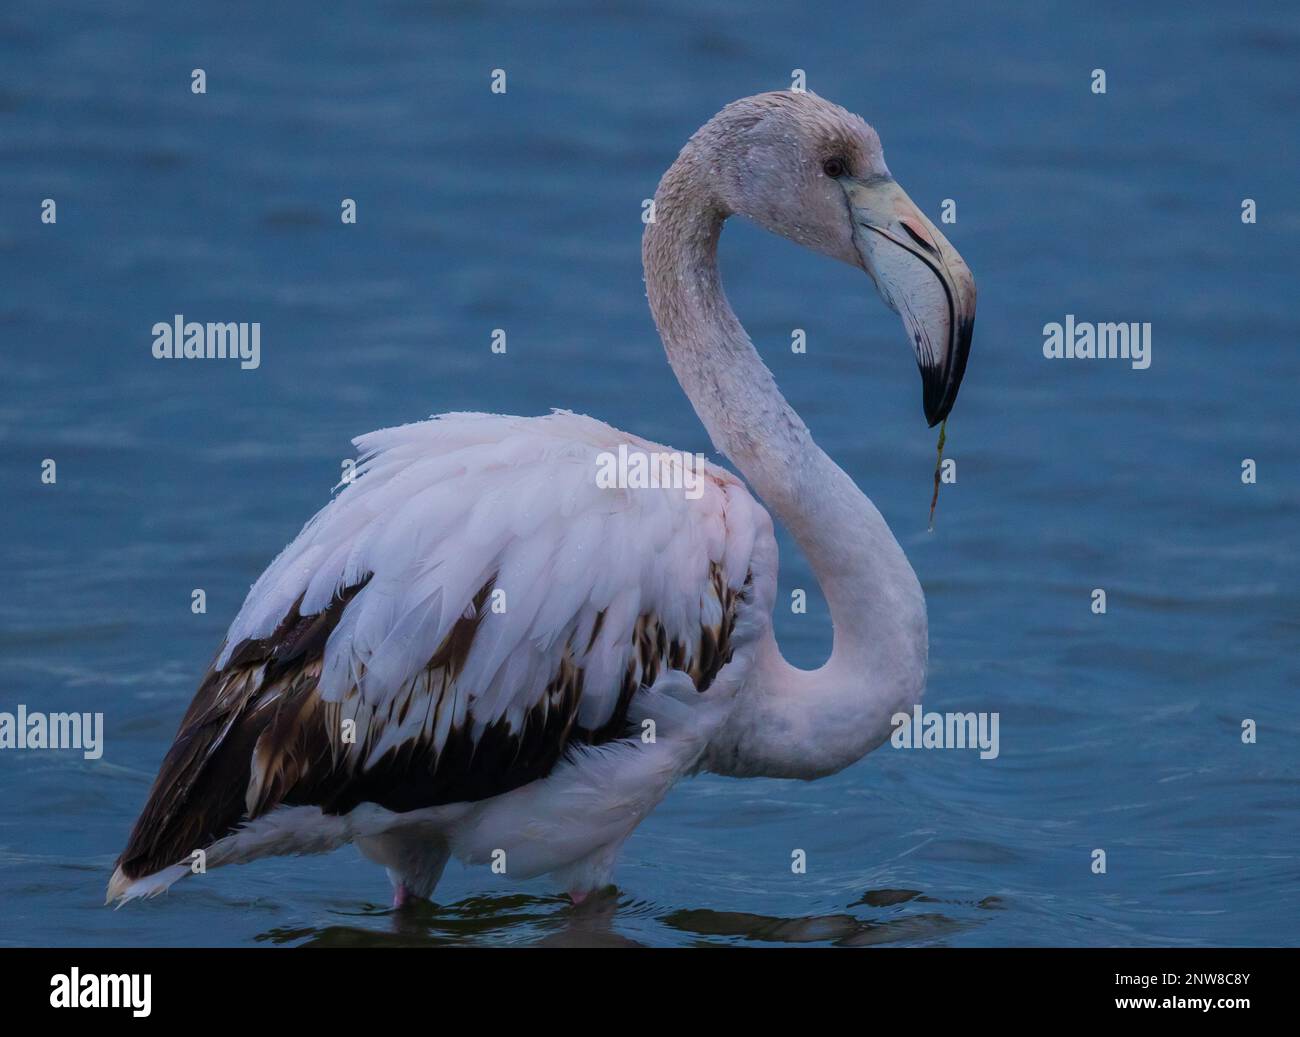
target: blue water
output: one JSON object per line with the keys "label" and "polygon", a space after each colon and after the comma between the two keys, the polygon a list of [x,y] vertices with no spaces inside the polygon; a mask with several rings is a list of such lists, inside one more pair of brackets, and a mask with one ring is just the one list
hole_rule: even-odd
{"label": "blue water", "polygon": [[[323,17],[313,4],[8,4],[0,17],[0,493],[0,707],[104,712],[105,755],[0,751],[0,944],[388,943],[1291,944],[1300,923],[1300,719],[1296,289],[1300,251],[1296,119],[1300,104],[1300,16],[1292,5],[1035,4],[1019,13],[986,5],[824,4],[782,12],[735,0],[569,5],[544,17],[517,3],[351,5]],[[701,777],[681,785],[626,845],[615,892],[576,912],[541,882],[520,884],[452,864],[431,910],[394,919],[386,877],[350,847],[325,857],[267,860],[182,883],[166,898],[113,912],[101,906],[105,882],[187,702],[252,580],[329,494],[354,434],[456,408],[537,414],[562,405],[687,450],[709,445],[665,363],[646,309],[639,265],[640,205],[688,135],[729,99],[787,85],[798,67],[812,89],[861,113],[879,129],[893,173],[933,220],[952,197],[959,221],[943,228],[975,272],[980,292],[974,351],[947,437],[958,474],[925,532],[935,445],[902,329],[861,274],[742,225],[727,228],[721,262],[734,305],[797,410],[888,518],[924,583],[932,625],[929,709],[999,713],[1001,756],[885,749],[819,783]],[[154,361],[150,327],[173,316],[262,322],[262,367]],[[1044,360],[1042,326],[1070,314],[1091,321],[1151,321],[1153,364]],[[786,537],[776,624],[788,658],[816,666],[830,649],[829,617],[814,591],[807,616],[788,613],[790,590],[815,584]],[[790,328],[807,329],[808,354],[790,353]],[[339,223],[343,197],[357,199],[359,223]],[[506,357],[487,348],[496,327],[509,330]],[[507,94],[489,92],[491,69],[507,70]],[[207,95],[189,92],[194,67],[207,70]],[[207,590],[207,614],[190,613],[192,589]],[[1258,223],[1241,223],[1241,199],[1256,199]],[[57,460],[57,484],[41,484],[42,459]],[[45,197],[57,201],[57,225],[38,219]],[[1107,590],[1107,614],[1091,613],[1092,589]],[[1242,459],[1257,461],[1258,483],[1242,485]],[[791,873],[794,848],[807,851],[808,874]],[[1101,67],[1108,93],[1091,93],[1090,70]],[[1242,744],[1242,720],[1257,722],[1257,743]]]}

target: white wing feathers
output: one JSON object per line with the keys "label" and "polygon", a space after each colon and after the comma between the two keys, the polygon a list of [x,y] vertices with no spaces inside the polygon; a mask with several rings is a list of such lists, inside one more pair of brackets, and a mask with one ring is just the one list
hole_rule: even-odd
{"label": "white wing feathers", "polygon": [[[223,667],[241,641],[268,637],[295,606],[302,617],[319,613],[343,590],[369,580],[350,600],[326,645],[317,693],[332,703],[356,693],[376,713],[420,676],[461,617],[473,617],[477,595],[490,588],[472,644],[454,681],[455,709],[410,709],[402,723],[390,723],[367,754],[374,760],[431,721],[450,728],[472,715],[474,732],[503,718],[517,731],[559,670],[567,652],[584,672],[577,721],[582,728],[597,729],[614,715],[629,663],[635,664],[637,622],[643,616],[656,617],[669,644],[684,646],[688,668],[702,629],[718,629],[724,605],[714,572],[731,594],[740,594],[749,573],[755,537],[771,528],[770,519],[733,475],[709,464],[696,501],[680,490],[606,489],[597,484],[598,454],[619,448],[666,451],[587,417],[560,412],[539,419],[456,413],[359,437],[357,477],[311,520],[257,581],[232,625],[216,668]],[[446,732],[425,732],[442,745]]]}

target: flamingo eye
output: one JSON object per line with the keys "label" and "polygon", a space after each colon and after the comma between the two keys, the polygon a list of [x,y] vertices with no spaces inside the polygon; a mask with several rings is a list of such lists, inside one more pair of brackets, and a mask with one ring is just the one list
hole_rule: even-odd
{"label": "flamingo eye", "polygon": [[847,166],[844,160],[840,158],[830,158],[824,162],[822,168],[825,175],[830,178],[836,179],[844,175],[847,170]]}

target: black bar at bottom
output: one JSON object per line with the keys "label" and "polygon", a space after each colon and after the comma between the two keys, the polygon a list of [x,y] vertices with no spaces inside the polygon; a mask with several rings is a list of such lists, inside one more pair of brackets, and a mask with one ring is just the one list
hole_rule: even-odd
{"label": "black bar at bottom", "polygon": [[475,1017],[495,1030],[513,1018],[528,1026],[559,1025],[573,1013],[603,1027],[630,1011],[646,1022],[683,1024],[682,1011],[737,1021],[773,1009],[830,1026],[826,1013],[840,1008],[865,1020],[878,1011],[913,1013],[919,1018],[1045,1019],[1097,1014],[1172,1011],[1222,1017],[1224,1012],[1285,1011],[1294,1001],[1294,976],[1300,951],[1289,949],[880,949],[855,953],[826,949],[584,949],[354,948],[316,951],[257,949],[13,949],[0,949],[0,994],[10,1019],[32,1013],[58,1015],[76,1007],[81,1026],[112,1015],[115,1022],[234,1026],[255,1024],[411,1026],[410,1011],[428,1016],[429,1025],[470,1024]]}

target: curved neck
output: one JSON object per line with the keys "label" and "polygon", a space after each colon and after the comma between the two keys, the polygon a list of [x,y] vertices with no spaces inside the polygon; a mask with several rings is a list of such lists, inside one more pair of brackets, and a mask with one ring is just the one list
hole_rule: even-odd
{"label": "curved neck", "polygon": [[822,668],[805,672],[786,663],[770,636],[758,649],[754,670],[723,733],[711,745],[707,767],[725,774],[815,777],[836,771],[860,758],[888,736],[891,716],[919,701],[925,678],[927,638],[924,598],[912,568],[881,515],[847,475],[814,442],[806,426],[783,397],[727,301],[717,268],[717,245],[728,210],[707,191],[708,177],[689,144],[661,181],[655,200],[654,219],[643,236],[643,257],[649,302],[672,368],[714,444],[737,468],[802,549],[827,601],[834,628],[832,655]]}

